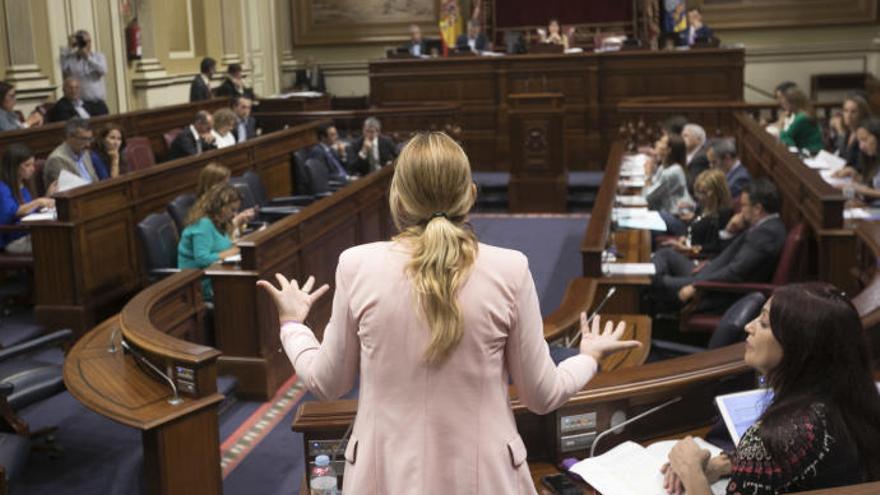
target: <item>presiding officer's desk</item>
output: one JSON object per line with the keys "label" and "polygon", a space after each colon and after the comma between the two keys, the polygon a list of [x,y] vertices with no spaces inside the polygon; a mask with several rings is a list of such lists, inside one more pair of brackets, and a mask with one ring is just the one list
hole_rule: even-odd
{"label": "presiding officer's desk", "polygon": [[[125,425],[141,430],[144,454],[144,479],[147,494],[222,493],[217,408],[224,397],[217,392],[217,361],[220,351],[201,344],[204,334],[204,304],[202,300],[201,270],[187,270],[171,276],[147,288],[132,299],[120,313],[106,320],[76,342],[65,359],[63,371],[66,389],[79,401],[94,412]],[[180,402],[172,404],[169,400],[174,398],[170,385],[136,356],[141,356],[172,380],[178,390]],[[132,351],[124,350],[122,339]]]}
{"label": "presiding officer's desk", "polygon": [[[201,110],[212,112],[229,106],[229,100],[225,98],[217,98],[209,100],[166,106],[157,108],[93,117],[89,119],[90,126],[95,133],[105,125],[114,124],[121,127],[126,138],[137,136],[148,137],[155,155],[159,160],[165,155],[167,148],[164,138],[165,133],[191,124],[196,113]],[[10,144],[15,143],[27,145],[37,157],[46,157],[65,140],[65,122],[55,122],[32,128],[0,132],[0,149],[4,149]]]}
{"label": "presiding officer's desk", "polygon": [[290,195],[293,189],[291,153],[316,143],[315,129],[322,122],[314,122],[261,136],[234,146],[168,162],[135,172],[56,194],[57,221],[35,222],[31,225],[33,243],[36,313],[37,321],[51,328],[72,328],[78,337],[104,318],[118,311],[125,299],[143,287],[146,277],[135,237],[136,225],[150,213],[165,211],[166,205],[178,195],[194,192],[200,170],[209,162],[216,161],[230,168],[234,175],[252,169],[261,176],[270,197]]}
{"label": "presiding officer's desk", "polygon": [[565,116],[566,165],[568,169],[600,169],[601,161],[590,161],[608,154],[607,144],[616,137],[619,123],[616,113],[616,102],[633,97],[666,97],[677,100],[743,100],[744,51],[740,49],[704,49],[687,51],[624,51],[613,53],[510,55],[494,57],[461,57],[430,59],[392,59],[370,61],[370,103],[380,108],[427,103],[460,103],[463,132],[462,140],[475,171],[505,171],[510,161],[508,98],[509,94],[551,92],[564,94]]}

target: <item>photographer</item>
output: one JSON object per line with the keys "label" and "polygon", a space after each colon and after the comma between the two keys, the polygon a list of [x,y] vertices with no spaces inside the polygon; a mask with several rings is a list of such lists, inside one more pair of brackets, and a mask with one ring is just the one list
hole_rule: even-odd
{"label": "photographer", "polygon": [[80,81],[81,95],[85,109],[92,116],[104,115],[109,113],[105,100],[106,91],[104,77],[107,71],[107,64],[104,54],[92,51],[92,41],[91,36],[86,30],[80,30],[69,37],[69,47],[61,49],[61,66],[64,77],[75,77]]}

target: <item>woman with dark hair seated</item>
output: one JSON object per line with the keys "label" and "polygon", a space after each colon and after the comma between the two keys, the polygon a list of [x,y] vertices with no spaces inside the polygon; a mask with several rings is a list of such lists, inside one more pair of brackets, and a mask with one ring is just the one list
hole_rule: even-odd
{"label": "woman with dark hair seated", "polygon": [[857,136],[857,130],[861,122],[871,117],[870,107],[864,95],[855,92],[847,94],[844,100],[841,114],[833,116],[828,124],[832,133],[833,150],[839,156],[847,161],[847,166],[857,166],[860,152]]}
{"label": "woman with dark hair seated", "polygon": [[689,437],[678,442],[669,454],[669,463],[664,466],[665,487],[670,493],[711,494],[709,484],[722,477],[730,476],[727,492],[754,495],[785,493],[836,487],[880,480],[880,397],[871,372],[871,360],[859,314],[843,293],[829,284],[810,283],[787,286],[776,290],[757,318],[746,326],[745,362],[765,377],[773,395],[769,405],[757,422],[746,431],[730,458],[723,454],[712,458]]}
{"label": "woman with dark hair seated", "polygon": [[116,177],[127,172],[127,165],[123,151],[125,144],[124,134],[120,125],[111,123],[102,128],[98,133],[97,139],[95,143],[95,149],[91,150],[91,157],[94,168],[99,180],[103,180]]}
{"label": "woman with dark hair seated", "polygon": [[680,135],[670,134],[665,134],[655,143],[654,154],[655,158],[647,160],[645,167],[646,185],[641,194],[647,199],[651,208],[674,216],[678,211],[678,205],[683,201],[691,201],[687,188],[687,181],[683,166],[686,161],[686,147],[683,139]]}
{"label": "woman with dark hair seated", "polygon": [[[14,225],[20,223],[21,218],[40,208],[54,208],[55,200],[46,196],[33,199],[26,183],[33,175],[35,171],[35,163],[33,151],[21,144],[10,144],[3,154],[0,166],[0,225]],[[0,248],[12,253],[27,253],[32,252],[30,238],[24,230],[0,234]],[[47,190],[47,196],[53,194],[56,189],[56,183],[51,183]]]}
{"label": "woman with dark hair seated", "polygon": [[849,197],[859,196],[869,203],[880,200],[880,161],[878,161],[878,141],[880,141],[880,118],[870,118],[861,122],[858,126],[855,133],[860,151],[857,166],[847,166],[838,171],[835,175],[839,177],[847,177],[853,179],[851,184],[837,186]]}

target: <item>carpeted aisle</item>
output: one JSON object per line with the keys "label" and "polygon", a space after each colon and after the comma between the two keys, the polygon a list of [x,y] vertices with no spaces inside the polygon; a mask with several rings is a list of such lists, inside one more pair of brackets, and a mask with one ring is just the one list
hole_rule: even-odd
{"label": "carpeted aisle", "polygon": [[527,256],[538,294],[542,313],[545,317],[558,307],[562,299],[568,280],[582,273],[581,258],[579,248],[589,220],[589,214],[557,214],[550,215],[528,214],[519,215],[505,214],[473,214],[470,219],[480,242],[523,252]]}

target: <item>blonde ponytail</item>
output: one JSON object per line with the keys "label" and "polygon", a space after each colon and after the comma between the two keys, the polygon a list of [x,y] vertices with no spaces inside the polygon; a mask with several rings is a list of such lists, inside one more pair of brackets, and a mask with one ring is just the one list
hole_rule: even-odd
{"label": "blonde ponytail", "polygon": [[390,193],[391,212],[395,223],[401,232],[395,239],[407,242],[412,249],[412,257],[407,266],[407,274],[412,281],[414,291],[419,307],[427,322],[432,336],[423,358],[429,363],[435,364],[444,361],[462,339],[464,327],[463,315],[457,301],[458,292],[468,276],[477,254],[477,240],[472,230],[463,223],[475,199],[468,160],[460,146],[442,132],[416,135],[402,151],[398,159]]}

